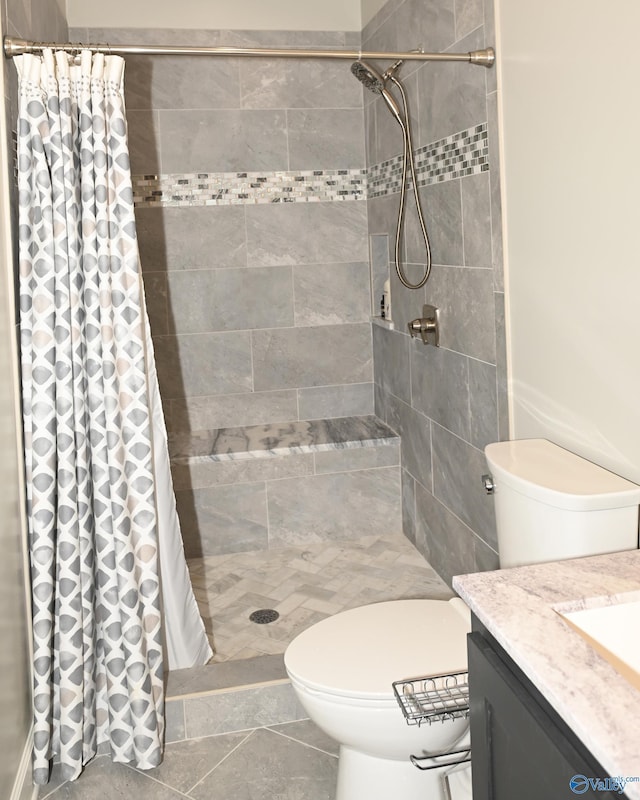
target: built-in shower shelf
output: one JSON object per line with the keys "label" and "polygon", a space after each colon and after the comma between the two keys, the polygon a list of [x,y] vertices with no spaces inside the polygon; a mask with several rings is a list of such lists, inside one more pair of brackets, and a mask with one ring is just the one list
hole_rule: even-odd
{"label": "built-in shower shelf", "polygon": [[407,723],[412,726],[469,717],[469,692],[467,671],[445,675],[398,681],[393,683],[393,690]]}
{"label": "built-in shower shelf", "polygon": [[394,330],[395,326],[392,320],[388,320],[384,318],[378,316],[374,316],[369,319],[372,323],[380,327],[390,330]]}

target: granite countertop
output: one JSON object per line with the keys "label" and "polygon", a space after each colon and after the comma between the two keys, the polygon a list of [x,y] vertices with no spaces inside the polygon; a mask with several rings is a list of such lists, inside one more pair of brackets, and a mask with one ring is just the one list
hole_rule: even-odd
{"label": "granite countertop", "polygon": [[[638,779],[625,785],[625,795],[634,800],[640,800],[640,692],[629,683],[576,632],[554,609],[575,610],[614,603],[623,599],[638,599],[640,590],[640,550],[454,577],[453,586],[473,612],[612,777],[630,777]],[[640,625],[628,635],[640,636]]]}

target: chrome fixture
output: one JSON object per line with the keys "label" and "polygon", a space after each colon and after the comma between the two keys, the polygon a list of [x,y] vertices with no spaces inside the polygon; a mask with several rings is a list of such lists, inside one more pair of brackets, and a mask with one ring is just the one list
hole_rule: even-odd
{"label": "chrome fixture", "polygon": [[45,49],[62,50],[78,50],[85,49],[95,52],[120,55],[135,54],[160,55],[193,55],[232,57],[238,56],[259,57],[294,57],[307,58],[357,60],[362,58],[379,59],[430,61],[465,62],[490,68],[495,64],[495,51],[491,48],[463,53],[428,53],[420,51],[400,52],[294,49],[215,47],[147,45],[141,44],[123,45],[38,42],[5,36],[3,42],[5,57],[12,57],[28,53],[37,53]]}
{"label": "chrome fixture", "polygon": [[[405,123],[399,107],[394,97],[389,93],[385,87],[389,70],[382,76],[370,65],[364,61],[360,60],[352,63],[351,70],[355,77],[368,89],[373,92],[382,96],[391,112],[404,131],[405,129]],[[399,65],[403,62],[399,61],[395,63]]]}
{"label": "chrome fixture", "polygon": [[493,495],[495,491],[495,484],[493,480],[493,476],[488,473],[482,475],[481,478],[484,490],[487,495]]}
{"label": "chrome fixture", "polygon": [[[382,96],[386,104],[401,127],[403,135],[403,153],[401,187],[395,241],[395,267],[399,280],[407,289],[419,289],[427,282],[431,271],[431,248],[422,210],[416,179],[408,104],[404,88],[396,74],[404,61],[398,60],[381,75],[366,61],[360,59],[352,64],[351,71],[367,89]],[[400,263],[400,251],[405,210],[407,175],[407,162],[409,165],[418,218],[426,250],[426,263],[424,275],[418,283],[410,283]],[[395,99],[385,87],[388,82],[394,83],[400,93],[404,110],[402,115]]]}
{"label": "chrome fixture", "polygon": [[426,303],[423,307],[423,317],[415,319],[408,323],[408,327],[412,338],[420,337],[425,345],[439,346],[439,309],[434,306]]}

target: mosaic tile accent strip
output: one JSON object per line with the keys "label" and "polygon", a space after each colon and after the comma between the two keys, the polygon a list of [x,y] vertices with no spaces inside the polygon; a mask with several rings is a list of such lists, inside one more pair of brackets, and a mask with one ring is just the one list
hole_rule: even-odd
{"label": "mosaic tile accent strip", "polygon": [[[173,207],[308,202],[326,202],[364,200],[400,192],[401,185],[402,154],[366,169],[274,172],[194,173],[133,176],[134,203],[138,207],[169,206]],[[489,171],[489,157],[487,123],[483,123],[417,149],[413,158],[419,187]]]}
{"label": "mosaic tile accent strip", "polygon": [[366,199],[366,170],[361,169],[349,170],[344,169],[285,172],[265,172],[174,174],[133,176],[134,201],[137,207],[164,206],[195,206],[340,201]]}
{"label": "mosaic tile accent strip", "polygon": [[[415,150],[414,161],[417,181],[419,187],[451,180],[481,173],[489,170],[489,156],[487,122],[455,134]],[[373,198],[400,192],[402,172],[402,156],[400,155],[369,168],[367,178],[367,198]]]}

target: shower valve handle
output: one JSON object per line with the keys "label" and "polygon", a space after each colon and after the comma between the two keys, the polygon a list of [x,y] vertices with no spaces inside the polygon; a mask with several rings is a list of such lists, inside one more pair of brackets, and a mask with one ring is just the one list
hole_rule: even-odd
{"label": "shower valve handle", "polygon": [[423,317],[415,319],[408,323],[408,327],[412,338],[420,337],[425,345],[439,346],[439,309],[432,305],[426,304],[423,307]]}

